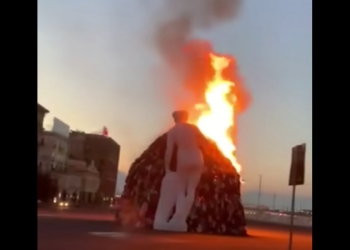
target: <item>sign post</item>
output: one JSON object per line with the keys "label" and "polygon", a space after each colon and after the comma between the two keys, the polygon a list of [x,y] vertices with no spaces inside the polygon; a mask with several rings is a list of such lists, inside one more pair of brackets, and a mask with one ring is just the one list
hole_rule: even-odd
{"label": "sign post", "polygon": [[293,235],[294,219],[294,215],[295,197],[296,185],[293,185],[292,188],[292,196],[291,207],[290,220],[290,224],[289,241],[289,245],[288,250],[292,250]]}
{"label": "sign post", "polygon": [[290,224],[289,245],[288,250],[292,250],[293,234],[294,221],[295,205],[295,200],[296,186],[298,185],[302,185],[304,184],[305,170],[305,159],[306,145],[305,143],[296,146],[292,148],[292,161],[290,171],[289,182],[289,186],[292,186],[292,198],[291,203]]}

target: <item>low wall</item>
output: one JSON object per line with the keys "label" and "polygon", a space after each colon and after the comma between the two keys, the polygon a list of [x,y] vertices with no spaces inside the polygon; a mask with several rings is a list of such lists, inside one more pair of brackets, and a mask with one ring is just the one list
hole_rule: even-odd
{"label": "low wall", "polygon": [[[290,216],[286,215],[276,215],[265,213],[252,213],[246,212],[246,217],[247,221],[251,221],[264,222],[277,224],[288,225],[290,224]],[[300,227],[305,227],[312,228],[312,217],[295,216],[294,219],[294,225]]]}

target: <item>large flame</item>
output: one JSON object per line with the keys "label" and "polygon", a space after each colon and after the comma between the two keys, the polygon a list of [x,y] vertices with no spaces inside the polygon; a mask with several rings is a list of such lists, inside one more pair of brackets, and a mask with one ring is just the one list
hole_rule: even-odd
{"label": "large flame", "polygon": [[231,92],[235,85],[234,81],[224,80],[222,73],[229,65],[230,59],[224,56],[219,56],[212,54],[210,55],[211,61],[211,65],[215,72],[212,80],[208,82],[205,93],[205,103],[199,104],[195,107],[201,112],[198,119],[193,122],[197,125],[204,135],[216,142],[217,145],[221,151],[231,162],[238,172],[241,172],[241,167],[237,160],[235,155],[236,147],[234,144],[232,137],[229,132],[235,127],[235,108],[237,101],[237,96]]}

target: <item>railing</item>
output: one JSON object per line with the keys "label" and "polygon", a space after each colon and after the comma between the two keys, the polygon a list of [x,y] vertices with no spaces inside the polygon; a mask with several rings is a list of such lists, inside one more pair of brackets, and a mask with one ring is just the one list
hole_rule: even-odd
{"label": "railing", "polygon": [[[290,222],[290,215],[280,214],[275,214],[264,212],[257,213],[259,212],[257,212],[245,211],[245,215],[247,220],[258,221],[263,222],[267,222],[279,224],[283,224],[288,225]],[[312,217],[310,216],[302,216],[294,215],[294,225],[296,226],[307,227],[311,227],[312,229]]]}

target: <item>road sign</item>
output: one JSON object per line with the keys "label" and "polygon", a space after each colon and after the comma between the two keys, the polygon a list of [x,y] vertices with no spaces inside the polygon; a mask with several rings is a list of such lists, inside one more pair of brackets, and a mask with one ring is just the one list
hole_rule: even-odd
{"label": "road sign", "polygon": [[292,161],[290,171],[289,181],[289,185],[293,187],[292,190],[291,210],[290,217],[290,226],[289,245],[288,250],[292,250],[293,234],[294,220],[295,204],[295,200],[296,186],[298,185],[302,185],[304,184],[305,168],[305,159],[306,145],[305,143],[296,146],[292,148]]}
{"label": "road sign", "polygon": [[290,186],[297,185],[302,185],[304,184],[305,170],[305,159],[306,145],[305,143],[296,146],[292,148],[292,159],[290,171],[289,180],[289,184]]}

